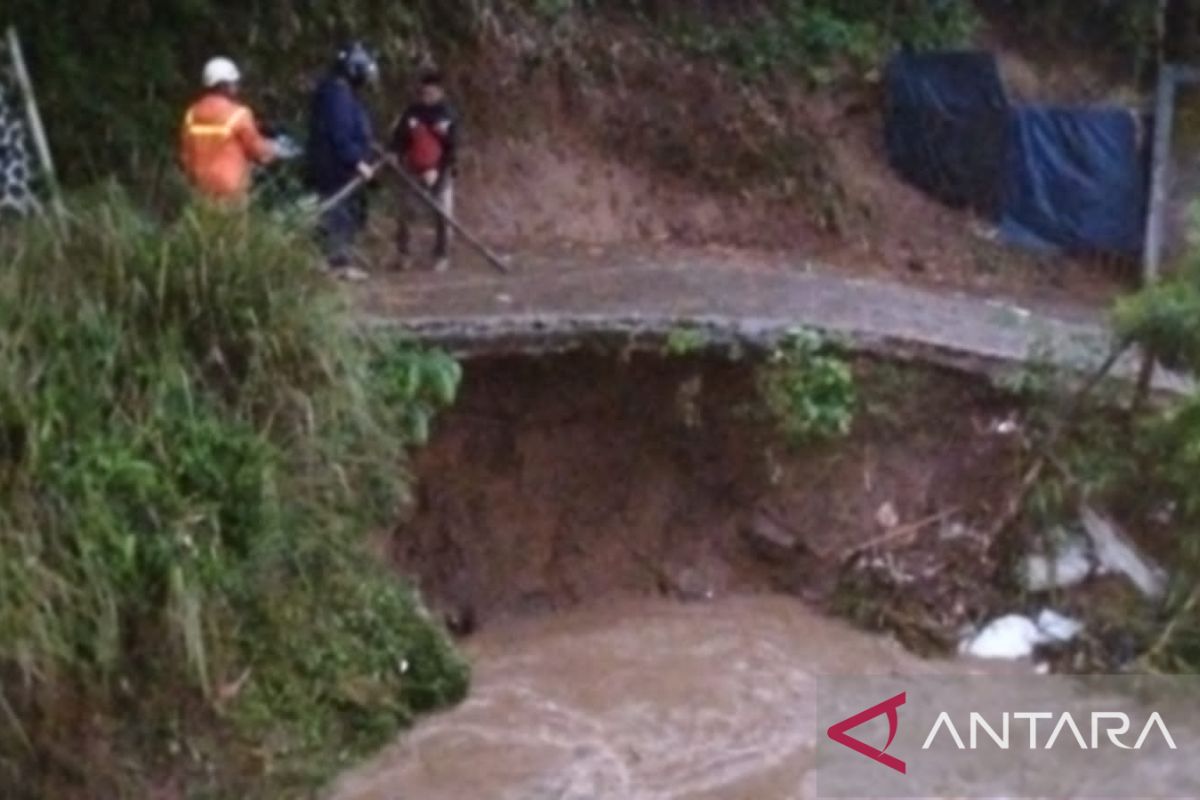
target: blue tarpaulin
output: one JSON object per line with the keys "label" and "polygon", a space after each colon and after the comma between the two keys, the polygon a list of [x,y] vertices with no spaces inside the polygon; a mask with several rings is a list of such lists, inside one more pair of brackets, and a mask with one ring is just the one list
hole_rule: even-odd
{"label": "blue tarpaulin", "polygon": [[990,216],[999,210],[1001,175],[1005,155],[1009,106],[993,55],[979,52],[906,53],[899,53],[890,63],[887,71],[886,142],[890,165],[911,183],[952,207],[968,207]]}
{"label": "blue tarpaulin", "polygon": [[887,78],[886,139],[889,163],[906,180],[950,206],[970,208],[998,224],[1003,240],[1039,250],[1137,255],[1141,251],[1148,189],[1148,152],[1139,133],[1139,122],[1131,111],[1115,107],[1065,108],[1009,104],[993,55],[984,52],[923,53],[899,53],[889,64]]}
{"label": "blue tarpaulin", "polygon": [[1010,118],[1011,143],[1006,164],[1003,210],[999,225],[1003,240],[1037,249],[1082,252],[1093,251],[1138,254],[1142,247],[1147,187],[1146,154],[1139,140],[1138,121],[1130,111],[1114,108],[1060,108],[1025,106],[1014,109]]}

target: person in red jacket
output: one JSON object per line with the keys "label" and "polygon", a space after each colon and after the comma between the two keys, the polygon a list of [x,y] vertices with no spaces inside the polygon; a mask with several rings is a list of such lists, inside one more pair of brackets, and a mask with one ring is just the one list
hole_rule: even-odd
{"label": "person in red jacket", "polygon": [[[402,165],[429,193],[447,215],[453,215],[454,199],[454,172],[456,168],[459,133],[459,125],[456,113],[446,99],[441,76],[431,70],[421,76],[416,100],[404,111],[391,136],[391,149]],[[411,247],[410,216],[418,211],[418,200],[403,210],[396,237],[400,268],[407,268],[411,263]],[[450,229],[444,218],[435,214],[436,237],[433,253],[435,271],[441,272],[448,268]],[[424,205],[420,205],[419,211],[428,211]]]}
{"label": "person in red jacket", "polygon": [[195,189],[206,197],[223,202],[239,203],[245,201],[250,190],[252,165],[269,163],[279,155],[275,144],[260,134],[253,112],[238,101],[240,74],[235,64],[227,58],[217,57],[206,63],[203,74],[205,93],[187,110],[180,135],[180,160],[186,176]]}

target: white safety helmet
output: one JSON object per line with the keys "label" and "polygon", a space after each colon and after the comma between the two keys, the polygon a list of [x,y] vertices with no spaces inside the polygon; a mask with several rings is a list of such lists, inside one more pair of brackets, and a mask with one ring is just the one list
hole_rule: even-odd
{"label": "white safety helmet", "polygon": [[233,61],[224,57],[216,57],[211,59],[205,64],[203,72],[203,83],[206,88],[212,88],[221,84],[235,84],[240,82],[241,76],[239,69]]}

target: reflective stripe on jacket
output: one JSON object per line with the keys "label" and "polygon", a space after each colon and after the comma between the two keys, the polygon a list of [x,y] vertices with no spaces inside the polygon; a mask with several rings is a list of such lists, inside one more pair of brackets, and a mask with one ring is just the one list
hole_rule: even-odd
{"label": "reflective stripe on jacket", "polygon": [[264,163],[273,157],[273,146],[259,132],[253,114],[250,109],[221,94],[211,93],[201,98],[186,113],[181,133],[180,160],[189,180],[202,193],[218,199],[236,198],[246,194],[250,186],[251,167],[253,163]]}

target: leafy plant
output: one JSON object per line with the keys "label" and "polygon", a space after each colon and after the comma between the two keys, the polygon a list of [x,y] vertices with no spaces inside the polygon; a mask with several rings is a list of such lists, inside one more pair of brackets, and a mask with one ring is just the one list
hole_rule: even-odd
{"label": "leafy plant", "polygon": [[420,446],[428,442],[431,425],[438,412],[454,402],[462,376],[462,369],[458,362],[444,352],[422,350],[400,338],[376,343],[373,365],[373,374],[379,396],[385,406],[398,410],[401,434],[409,441]]}
{"label": "leafy plant", "polygon": [[760,395],[784,436],[794,445],[803,445],[848,434],[854,417],[856,402],[855,382],[851,368],[845,361],[826,351],[820,336],[809,330],[798,330],[790,334],[758,371],[757,382]]}
{"label": "leafy plant", "polygon": [[693,354],[704,349],[709,343],[708,335],[702,330],[691,327],[675,327],[668,332],[664,350],[667,355],[675,357],[681,357]]}
{"label": "leafy plant", "polygon": [[1198,275],[1190,273],[1182,277],[1154,285],[1138,293],[1122,299],[1116,305],[1114,316],[1119,335],[1136,341],[1144,346],[1166,365],[1195,371],[1200,364],[1200,319],[1195,315],[1200,306],[1200,288],[1197,284]]}

